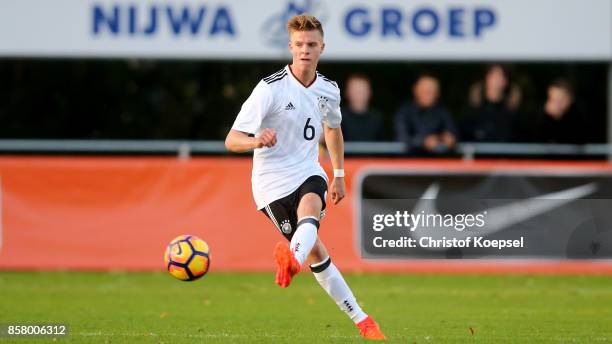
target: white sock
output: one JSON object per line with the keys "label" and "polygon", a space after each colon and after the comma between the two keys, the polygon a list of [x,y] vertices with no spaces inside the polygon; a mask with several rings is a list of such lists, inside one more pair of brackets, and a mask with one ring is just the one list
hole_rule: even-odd
{"label": "white sock", "polygon": [[290,243],[290,248],[296,258],[301,266],[305,262],[317,239],[317,233],[319,222],[315,217],[309,217],[305,217],[298,220],[298,227],[293,236]]}
{"label": "white sock", "polygon": [[344,312],[348,315],[351,320],[356,324],[366,319],[367,315],[359,306],[352,292],[339,271],[331,261],[330,256],[326,259],[319,263],[311,265],[311,269],[315,277],[321,286]]}

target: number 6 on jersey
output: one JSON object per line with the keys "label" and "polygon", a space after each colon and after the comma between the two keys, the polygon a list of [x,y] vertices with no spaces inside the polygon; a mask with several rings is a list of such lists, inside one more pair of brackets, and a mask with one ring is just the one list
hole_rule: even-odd
{"label": "number 6 on jersey", "polygon": [[303,135],[304,133],[304,138],[309,141],[312,140],[315,136],[315,127],[310,125],[310,121],[311,119],[310,116],[307,120],[305,125]]}

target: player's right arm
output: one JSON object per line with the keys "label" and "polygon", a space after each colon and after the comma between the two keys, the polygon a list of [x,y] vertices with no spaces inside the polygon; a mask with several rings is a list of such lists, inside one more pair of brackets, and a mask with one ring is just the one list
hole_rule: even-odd
{"label": "player's right arm", "polygon": [[275,145],[277,140],[274,129],[265,128],[255,137],[244,132],[233,129],[231,129],[226,138],[225,142],[225,146],[229,151],[237,153],[242,153],[250,151],[254,149],[265,147],[271,147]]}
{"label": "player's right arm", "polygon": [[[225,146],[229,151],[239,153],[247,152],[257,148],[270,147],[276,145],[276,134],[274,129],[266,128],[261,127],[264,119],[268,114],[274,110],[273,103],[273,96],[268,84],[262,80],[255,88],[249,97],[244,103],[234,123],[225,140]],[[256,135],[250,135],[256,133]]]}

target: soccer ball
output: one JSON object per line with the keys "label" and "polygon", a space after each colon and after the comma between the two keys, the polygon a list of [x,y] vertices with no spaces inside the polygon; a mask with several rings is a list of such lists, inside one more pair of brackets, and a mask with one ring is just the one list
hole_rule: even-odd
{"label": "soccer ball", "polygon": [[200,278],[208,272],[210,265],[210,258],[209,247],[205,241],[193,235],[181,235],[170,242],[166,249],[164,256],[164,262],[169,273],[174,277],[180,280],[187,281],[192,281]]}

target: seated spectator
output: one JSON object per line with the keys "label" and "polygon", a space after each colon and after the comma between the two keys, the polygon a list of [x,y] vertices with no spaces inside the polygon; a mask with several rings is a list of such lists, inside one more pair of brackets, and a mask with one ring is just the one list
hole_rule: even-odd
{"label": "seated spectator", "polygon": [[395,127],[397,140],[406,143],[408,150],[413,152],[438,153],[446,153],[456,145],[457,132],[448,110],[444,107],[438,104],[439,90],[439,84],[437,79],[429,75],[421,75],[417,80],[413,88],[414,101],[402,105],[395,116]]}
{"label": "seated spectator", "polygon": [[589,142],[584,127],[585,117],[575,104],[573,89],[570,83],[563,79],[559,79],[552,82],[548,88],[548,97],[546,102],[543,107],[543,110],[537,118],[534,136],[537,142],[556,143],[571,143],[576,144]]}
{"label": "seated spectator", "polygon": [[345,141],[376,141],[383,140],[385,135],[384,129],[383,118],[380,112],[370,107],[371,89],[370,81],[367,76],[359,74],[354,74],[347,79],[345,91],[344,93],[348,104],[342,108],[342,128],[343,136]]}
{"label": "seated spectator", "polygon": [[511,83],[507,69],[501,65],[495,64],[487,67],[484,76],[484,80],[471,86],[469,93],[469,109],[460,124],[462,137],[464,141],[485,142],[509,142],[515,138],[515,130],[517,118],[516,113],[521,101],[521,92],[519,87]]}

